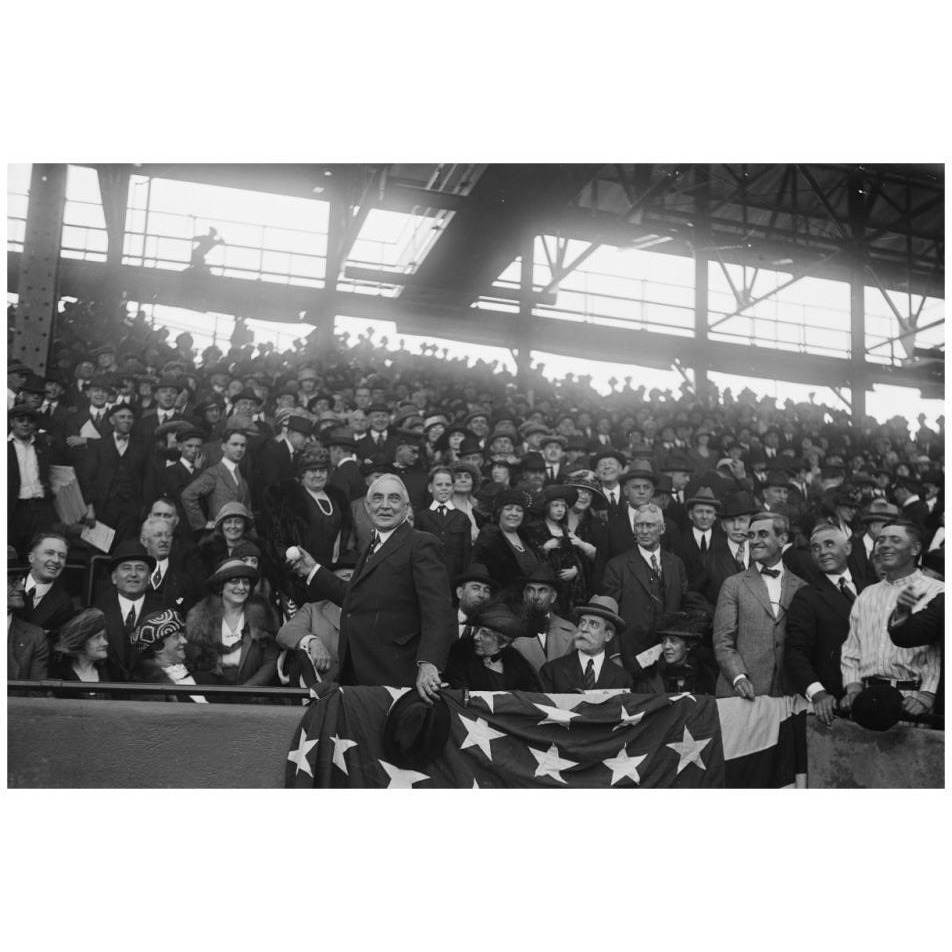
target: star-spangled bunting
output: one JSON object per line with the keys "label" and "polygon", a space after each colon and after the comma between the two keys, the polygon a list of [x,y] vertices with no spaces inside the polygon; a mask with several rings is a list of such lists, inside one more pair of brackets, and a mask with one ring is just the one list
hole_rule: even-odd
{"label": "star-spangled bunting", "polygon": [[640,778],[637,768],[646,758],[647,754],[633,757],[629,757],[625,747],[623,746],[616,757],[601,761],[604,765],[612,771],[611,786],[615,785],[618,781],[627,777],[633,780],[635,784],[640,784]]}
{"label": "star-spangled bunting", "polygon": [[349,774],[344,755],[350,748],[358,746],[357,742],[334,735],[331,739],[334,745],[333,764],[343,771],[344,774]]}
{"label": "star-spangled bunting", "polygon": [[604,703],[617,694],[629,693],[626,691],[605,689],[601,690],[592,690],[579,694],[546,694],[554,706],[565,711],[574,711],[580,704],[585,703],[596,705]]}
{"label": "star-spangled bunting", "polygon": [[504,732],[500,732],[490,728],[485,719],[479,718],[473,721],[458,713],[459,720],[463,723],[468,735],[460,745],[460,749],[477,746],[492,762],[491,741],[507,736]]}
{"label": "star-spangled bunting", "polygon": [[402,696],[412,689],[405,687],[396,687],[386,686],[385,689],[391,696],[392,700],[390,707],[391,709]]}
{"label": "star-spangled bunting", "polygon": [[390,779],[387,789],[413,789],[413,784],[430,779],[429,775],[415,771],[399,768],[382,760],[378,759],[378,762],[387,774]]}
{"label": "star-spangled bunting", "polygon": [[296,765],[295,775],[299,772],[304,772],[313,777],[313,773],[307,758],[308,753],[318,744],[318,739],[308,742],[306,732],[302,729],[298,747],[294,750],[290,751],[287,757],[288,761]]}
{"label": "star-spangled bunting", "polygon": [[672,703],[685,698],[689,699],[695,703],[697,703],[697,700],[694,695],[688,692],[681,693],[669,696],[668,700]]}
{"label": "star-spangled bunting", "polygon": [[625,727],[637,725],[643,719],[645,712],[642,711],[632,714],[627,711],[622,704],[618,722],[612,729],[614,731]]}
{"label": "star-spangled bunting", "polygon": [[469,692],[470,699],[475,698],[483,701],[486,705],[490,713],[494,713],[494,699],[497,694],[504,694],[507,692],[475,691]]}
{"label": "star-spangled bunting", "polygon": [[562,783],[567,783],[561,775],[561,771],[577,765],[577,762],[572,761],[561,758],[554,742],[545,752],[529,747],[529,751],[537,761],[537,766],[534,777],[548,776]]}
{"label": "star-spangled bunting", "polygon": [[694,763],[705,771],[706,767],[701,757],[701,751],[710,743],[711,739],[695,740],[685,725],[681,742],[667,744],[666,746],[679,755],[679,762],[675,773],[680,774],[690,763]]}
{"label": "star-spangled bunting", "polygon": [[572,719],[581,715],[570,710],[565,710],[561,708],[534,703],[534,706],[546,716],[544,720],[537,722],[540,726],[544,724],[557,724],[568,729]]}

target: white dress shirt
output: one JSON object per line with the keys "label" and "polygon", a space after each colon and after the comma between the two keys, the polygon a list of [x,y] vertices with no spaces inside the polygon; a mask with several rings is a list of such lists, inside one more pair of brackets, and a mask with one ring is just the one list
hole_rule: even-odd
{"label": "white dress shirt", "polygon": [[[780,606],[780,601],[785,568],[781,558],[775,565],[768,567],[780,572],[779,576],[775,577],[764,575],[761,571],[761,577],[766,585],[771,606],[774,617],[778,617]],[[759,563],[757,567],[759,573],[761,570],[762,566]]]}
{"label": "white dress shirt", "polygon": [[605,658],[605,654],[604,650],[595,655],[590,655],[586,654],[580,650],[576,651],[583,675],[590,659],[593,663],[594,672],[596,683],[600,675]]}
{"label": "white dress shirt", "polygon": [[12,441],[16,453],[20,475],[20,484],[18,499],[24,500],[35,498],[43,498],[44,494],[42,483],[40,479],[38,459],[35,447],[35,437],[31,437],[29,441],[23,441],[16,438],[11,434],[8,438],[8,442]]}

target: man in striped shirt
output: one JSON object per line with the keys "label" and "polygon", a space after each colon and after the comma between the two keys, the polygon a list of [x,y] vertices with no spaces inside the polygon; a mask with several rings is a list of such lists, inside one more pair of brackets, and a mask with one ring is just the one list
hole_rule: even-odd
{"label": "man in striped shirt", "polygon": [[923,545],[922,531],[916,524],[901,520],[893,520],[884,526],[876,542],[876,553],[885,572],[885,579],[861,591],[851,608],[849,634],[841,650],[841,667],[845,694],[840,705],[843,710],[849,710],[856,695],[865,687],[878,683],[892,684],[904,695],[903,707],[907,714],[916,715],[928,712],[933,708],[940,673],[940,650],[936,644],[915,648],[898,648],[890,639],[887,625],[901,592],[910,588],[917,598],[917,610],[921,609],[937,594],[944,591],[943,583],[927,576],[915,566]]}

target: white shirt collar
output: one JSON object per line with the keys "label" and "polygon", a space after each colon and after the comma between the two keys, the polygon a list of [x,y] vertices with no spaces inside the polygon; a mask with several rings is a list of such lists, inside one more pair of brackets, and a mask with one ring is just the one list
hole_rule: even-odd
{"label": "white shirt collar", "polygon": [[599,677],[605,658],[605,654],[604,650],[596,655],[588,655],[577,649],[576,653],[583,673],[583,675],[589,660],[593,661],[594,671],[596,682]]}
{"label": "white shirt collar", "polygon": [[49,591],[52,586],[53,582],[41,582],[35,579],[31,572],[26,579],[25,590],[33,592],[34,600],[40,599]]}
{"label": "white shirt collar", "polygon": [[131,608],[134,608],[137,620],[139,619],[145,596],[144,594],[134,601],[132,601],[117,592],[118,599],[121,613],[124,620]]}
{"label": "white shirt collar", "polygon": [[834,586],[839,587],[841,579],[845,579],[846,583],[856,592],[856,586],[852,579],[849,569],[847,568],[842,573],[836,574],[827,574],[826,577]]}
{"label": "white shirt collar", "polygon": [[692,526],[692,530],[696,542],[700,543],[702,537],[706,537],[710,544],[712,530],[710,529],[702,531],[695,526]]}
{"label": "white shirt collar", "polygon": [[232,475],[236,475],[239,465],[223,456],[221,461],[226,467]]}
{"label": "white shirt collar", "polygon": [[442,504],[448,510],[452,510],[456,508],[453,503],[451,499],[446,501],[445,503],[439,503],[434,499],[429,507],[430,511],[437,511]]}
{"label": "white shirt collar", "polygon": [[654,556],[660,567],[661,559],[661,552],[660,545],[656,550],[650,551],[645,549],[639,545],[636,546],[641,556],[648,565],[650,566],[652,556]]}

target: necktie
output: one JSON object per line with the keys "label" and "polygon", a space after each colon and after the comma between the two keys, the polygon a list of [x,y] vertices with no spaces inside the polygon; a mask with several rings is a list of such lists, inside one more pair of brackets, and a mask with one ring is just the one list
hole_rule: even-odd
{"label": "necktie", "polygon": [[465,638],[468,637],[472,637],[474,631],[474,627],[472,624],[466,623],[463,628],[461,637]]}
{"label": "necktie", "polygon": [[124,621],[124,626],[125,634],[128,635],[135,629],[136,617],[135,607],[132,606]]}
{"label": "necktie", "polygon": [[583,688],[586,690],[594,689],[596,682],[593,659],[589,658],[585,670],[583,680]]}
{"label": "necktie", "polygon": [[372,556],[380,544],[380,538],[377,532],[374,532],[371,539],[370,547],[368,551],[368,556]]}
{"label": "necktie", "polygon": [[699,547],[701,554],[707,554],[708,548],[706,538],[706,534],[702,534]]}
{"label": "necktie", "polygon": [[26,612],[30,612],[34,606],[34,600],[35,588],[24,589],[23,595],[24,603],[24,608]]}
{"label": "necktie", "polygon": [[102,419],[102,413],[98,411],[93,414],[93,423],[97,426],[101,423]]}
{"label": "necktie", "polygon": [[773,578],[778,578],[780,575],[780,569],[761,568],[761,574]]}
{"label": "necktie", "polygon": [[547,474],[549,479],[554,479],[554,470],[552,466],[548,466],[547,469]]}
{"label": "necktie", "polygon": [[240,489],[240,479],[238,471],[236,467],[232,473],[232,476],[237,487]]}
{"label": "necktie", "polygon": [[838,584],[839,589],[849,602],[851,605],[855,600],[856,596],[846,581],[844,577],[840,577]]}
{"label": "necktie", "polygon": [[153,589],[158,590],[161,584],[162,580],[162,575],[161,570],[157,567],[152,577],[152,585]]}
{"label": "necktie", "polygon": [[656,575],[660,576],[661,572],[661,569],[655,554],[653,552],[650,557],[651,569]]}
{"label": "necktie", "polygon": [[741,541],[738,545],[735,561],[739,569],[743,571],[746,567],[745,562],[745,543]]}
{"label": "necktie", "polygon": [[445,517],[447,510],[446,506],[442,504],[438,507],[438,511],[440,515],[440,516]]}
{"label": "necktie", "polygon": [[378,432],[374,434],[374,441],[377,446],[381,445],[383,438],[382,434]]}

